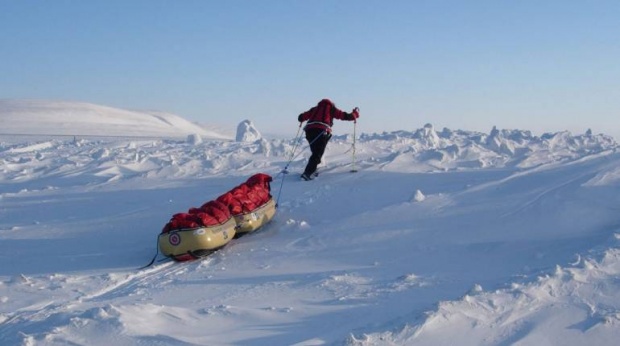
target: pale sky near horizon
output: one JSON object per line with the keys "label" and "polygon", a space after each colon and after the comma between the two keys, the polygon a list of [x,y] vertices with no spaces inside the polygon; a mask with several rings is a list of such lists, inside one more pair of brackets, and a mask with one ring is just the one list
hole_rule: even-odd
{"label": "pale sky near horizon", "polygon": [[[607,133],[620,140],[620,1],[535,0],[511,1],[390,1],[230,0],[226,1],[98,0],[88,1],[0,0],[0,98],[53,99],[81,101],[127,109],[154,109],[174,113],[197,122],[234,126],[244,119],[251,119],[260,131],[294,136],[297,128],[296,116],[323,98],[330,98],[346,112],[359,105],[361,114],[358,131],[371,132],[417,129],[430,122],[434,127],[488,132],[492,127],[529,130],[537,134],[567,130],[580,134],[590,128],[596,133]],[[350,123],[335,123],[335,133],[352,132]]]}

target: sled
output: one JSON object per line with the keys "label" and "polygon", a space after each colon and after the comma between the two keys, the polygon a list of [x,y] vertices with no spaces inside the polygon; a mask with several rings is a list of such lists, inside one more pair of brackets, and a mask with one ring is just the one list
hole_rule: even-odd
{"label": "sled", "polygon": [[166,256],[178,261],[184,261],[198,258],[206,256],[223,247],[227,244],[235,237],[237,222],[232,217],[222,224],[211,226],[204,226],[193,228],[178,229],[159,234],[158,244],[161,252]]}
{"label": "sled", "polygon": [[237,237],[253,232],[269,222],[274,216],[276,212],[276,204],[273,198],[270,198],[267,202],[250,212],[236,215],[232,215],[236,223],[236,231]]}

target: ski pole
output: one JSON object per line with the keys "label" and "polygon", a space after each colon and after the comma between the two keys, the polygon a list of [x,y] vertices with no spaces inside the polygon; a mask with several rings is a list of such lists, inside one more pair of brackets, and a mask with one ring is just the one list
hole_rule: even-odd
{"label": "ski pole", "polygon": [[302,123],[300,122],[294,142],[294,146],[290,156],[290,158],[281,173],[285,174],[289,174],[288,169],[289,164],[293,161],[298,145],[300,141],[300,133],[302,125]]}
{"label": "ski pole", "polygon": [[290,158],[285,166],[285,167],[278,175],[282,174],[282,179],[280,183],[280,187],[276,198],[276,203],[275,207],[278,208],[279,206],[279,201],[281,193],[283,188],[284,180],[284,175],[288,174],[288,167],[290,164],[299,154],[295,155],[295,153],[297,150],[298,145],[301,140],[301,136],[300,132],[302,127],[301,121],[295,138],[295,141],[294,145]]}
{"label": "ski pole", "polygon": [[[356,129],[357,119],[354,119],[353,141],[352,152],[352,167],[351,171],[352,173],[357,172],[356,165]],[[356,108],[359,112],[359,110],[356,106]]]}

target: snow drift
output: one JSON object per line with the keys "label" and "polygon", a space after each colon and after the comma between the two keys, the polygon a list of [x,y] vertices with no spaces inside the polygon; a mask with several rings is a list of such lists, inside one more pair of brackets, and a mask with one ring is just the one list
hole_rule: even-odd
{"label": "snow drift", "polygon": [[212,139],[226,139],[226,136],[202,128],[174,114],[152,111],[132,111],[80,102],[33,100],[0,100],[0,134],[35,135],[101,136],[163,137],[184,137],[193,134]]}

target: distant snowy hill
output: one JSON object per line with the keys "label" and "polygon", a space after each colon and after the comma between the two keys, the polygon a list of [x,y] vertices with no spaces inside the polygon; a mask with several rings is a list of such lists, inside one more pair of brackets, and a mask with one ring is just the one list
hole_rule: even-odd
{"label": "distant snowy hill", "polygon": [[204,138],[221,139],[230,139],[229,136],[205,129],[174,114],[154,111],[133,111],[80,102],[55,101],[39,100],[0,100],[0,134],[37,135],[103,136],[161,137],[184,137],[191,134],[197,134]]}

